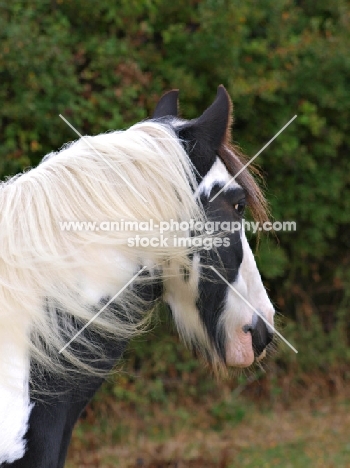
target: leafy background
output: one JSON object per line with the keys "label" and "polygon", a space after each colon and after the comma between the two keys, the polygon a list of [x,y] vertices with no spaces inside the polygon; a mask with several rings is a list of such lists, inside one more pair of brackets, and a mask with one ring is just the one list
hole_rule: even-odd
{"label": "leafy background", "polygon": [[[97,398],[100,404],[112,396],[128,405],[141,406],[148,415],[152,404],[183,404],[187,398],[200,401],[204,394],[214,396],[220,387],[231,394],[237,386],[245,390],[246,398],[275,400],[277,394],[285,402],[311,386],[309,378],[313,374],[314,392],[325,396],[344,387],[349,381],[349,357],[350,254],[349,247],[350,197],[350,39],[350,1],[267,0],[263,2],[230,0],[122,0],[118,1],[66,0],[0,1],[0,176],[4,178],[38,163],[45,154],[60,147],[76,137],[57,115],[62,114],[84,134],[96,134],[107,130],[125,128],[150,115],[161,94],[170,88],[180,88],[182,114],[187,118],[194,118],[213,101],[218,83],[224,84],[234,103],[233,139],[240,144],[246,154],[252,156],[296,113],[298,118],[256,159],[266,179],[266,194],[275,220],[296,220],[297,232],[264,237],[257,251],[257,259],[266,285],[278,311],[281,330],[299,349],[296,357],[282,343],[274,357],[270,358],[266,375],[259,369],[218,386],[186,351],[161,317],[148,338],[137,340],[131,345],[122,375],[108,383]],[[218,421],[226,412],[225,403],[216,400]]]}

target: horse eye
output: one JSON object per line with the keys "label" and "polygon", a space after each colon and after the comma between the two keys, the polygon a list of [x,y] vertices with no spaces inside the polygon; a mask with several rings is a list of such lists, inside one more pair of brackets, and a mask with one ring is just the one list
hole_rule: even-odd
{"label": "horse eye", "polygon": [[236,204],[234,206],[235,211],[241,216],[244,214],[245,208],[245,200],[241,200]]}

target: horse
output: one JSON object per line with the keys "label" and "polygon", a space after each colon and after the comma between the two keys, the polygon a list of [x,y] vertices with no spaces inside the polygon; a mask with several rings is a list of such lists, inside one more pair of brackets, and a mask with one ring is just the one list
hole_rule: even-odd
{"label": "horse", "polygon": [[[3,182],[0,187],[0,352],[0,465],[14,468],[63,468],[74,425],[87,404],[121,357],[129,340],[134,336],[146,331],[152,312],[159,302],[167,304],[182,340],[219,375],[230,367],[245,368],[263,357],[273,337],[274,308],[264,287],[242,225],[246,204],[258,222],[268,219],[268,208],[262,192],[250,171],[244,167],[245,159],[231,142],[232,104],[226,89],[220,84],[214,102],[196,119],[188,120],[178,117],[178,90],[171,90],[160,99],[151,118],[138,123],[125,130],[81,138],[46,156],[38,166]],[[71,222],[84,222],[85,228],[68,229]],[[222,228],[222,222],[238,225],[238,229]],[[209,222],[211,227],[209,235],[200,228]],[[114,222],[119,229],[101,229]],[[121,229],[127,222],[132,223],[132,230]]]}

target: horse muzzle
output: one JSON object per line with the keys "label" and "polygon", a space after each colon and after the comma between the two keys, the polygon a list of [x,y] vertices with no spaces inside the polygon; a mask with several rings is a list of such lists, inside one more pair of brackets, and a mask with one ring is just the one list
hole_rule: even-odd
{"label": "horse muzzle", "polygon": [[268,345],[272,342],[273,338],[273,329],[271,325],[267,325],[265,321],[258,315],[254,312],[252,323],[248,325],[243,326],[242,329],[245,333],[251,333],[252,339],[252,345],[254,353],[255,358],[259,358],[262,354]]}

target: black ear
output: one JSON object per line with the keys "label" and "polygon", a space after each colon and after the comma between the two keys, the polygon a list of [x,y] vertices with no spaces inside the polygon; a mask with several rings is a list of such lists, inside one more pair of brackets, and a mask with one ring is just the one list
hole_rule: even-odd
{"label": "black ear", "polygon": [[231,110],[232,106],[230,98],[224,86],[220,85],[217,92],[216,98],[209,108],[208,107],[200,117],[186,123],[178,130],[180,138],[187,142],[187,151],[193,163],[202,178],[204,177],[211,167],[215,160],[217,152],[222,144],[230,134],[231,116]]}
{"label": "black ear", "polygon": [[164,94],[160,99],[154,111],[152,118],[158,118],[168,116],[173,116],[178,117],[178,98],[179,90],[174,89]]}

